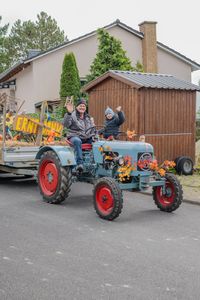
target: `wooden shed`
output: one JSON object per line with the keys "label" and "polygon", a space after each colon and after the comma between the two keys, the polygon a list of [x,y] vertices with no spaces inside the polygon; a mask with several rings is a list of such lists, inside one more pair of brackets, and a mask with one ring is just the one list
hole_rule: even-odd
{"label": "wooden shed", "polygon": [[151,143],[154,147],[155,154],[159,162],[166,160],[173,160],[180,156],[188,156],[195,160],[195,119],[196,91],[200,89],[199,87],[190,83],[176,78],[170,75],[143,73],[124,71],[115,71],[111,70],[91,82],[84,87],[83,91],[88,93],[89,97],[89,114],[94,117],[96,125],[102,125],[104,122],[104,112],[107,106],[110,106],[113,110],[120,105],[125,113],[126,120],[122,127],[122,131],[135,130],[137,135],[134,140],[138,140],[140,135],[145,135],[146,142]]}

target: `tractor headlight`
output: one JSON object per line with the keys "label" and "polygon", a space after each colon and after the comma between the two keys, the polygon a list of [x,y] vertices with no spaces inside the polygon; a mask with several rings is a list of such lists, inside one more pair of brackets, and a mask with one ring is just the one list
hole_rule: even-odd
{"label": "tractor headlight", "polygon": [[123,157],[121,156],[119,156],[118,159],[118,161],[117,161],[120,166],[124,165],[125,161]]}

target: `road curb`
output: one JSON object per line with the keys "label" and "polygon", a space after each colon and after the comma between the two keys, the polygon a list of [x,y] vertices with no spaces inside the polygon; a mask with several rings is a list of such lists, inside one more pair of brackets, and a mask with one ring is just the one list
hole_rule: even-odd
{"label": "road curb", "polygon": [[183,199],[183,203],[184,202],[194,205],[200,205],[200,202],[193,200]]}
{"label": "road curb", "polygon": [[[187,199],[183,199],[183,203],[184,202],[194,205],[200,205],[200,201],[191,200]],[[139,193],[145,195],[147,195],[150,196],[148,195],[152,196],[152,193],[148,192],[143,192],[135,191],[135,193]]]}

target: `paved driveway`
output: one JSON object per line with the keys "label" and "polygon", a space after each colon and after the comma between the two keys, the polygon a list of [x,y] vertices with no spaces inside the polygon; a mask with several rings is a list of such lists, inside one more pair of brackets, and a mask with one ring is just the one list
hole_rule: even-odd
{"label": "paved driveway", "polygon": [[184,203],[177,211],[171,214],[160,212],[155,206],[151,197],[137,193],[125,193],[124,200],[124,208],[120,217],[113,222],[101,220],[96,214],[93,209],[91,192],[92,188],[90,184],[74,184],[70,199],[62,205],[50,205],[42,202],[35,182],[12,181],[0,180],[0,300],[71,299],[121,299],[199,299],[200,265],[200,207]]}

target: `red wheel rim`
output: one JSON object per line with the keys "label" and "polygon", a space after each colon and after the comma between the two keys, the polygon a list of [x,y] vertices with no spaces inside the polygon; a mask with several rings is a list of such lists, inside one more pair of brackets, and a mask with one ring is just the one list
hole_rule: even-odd
{"label": "red wheel rim", "polygon": [[96,193],[96,202],[98,210],[104,215],[109,215],[112,210],[114,206],[114,199],[110,189],[106,186],[105,185],[98,187]]}
{"label": "red wheel rim", "polygon": [[49,160],[44,160],[41,165],[39,171],[39,178],[40,184],[42,191],[45,195],[49,196],[53,195],[56,191],[58,184],[58,176],[59,176],[57,167],[56,166],[53,161]]}
{"label": "red wheel rim", "polygon": [[168,181],[167,180],[165,190],[166,188],[166,194],[163,194],[162,187],[160,186],[156,188],[156,195],[157,199],[163,207],[169,206],[169,205],[173,204],[175,197],[175,192],[174,185],[170,182]]}

